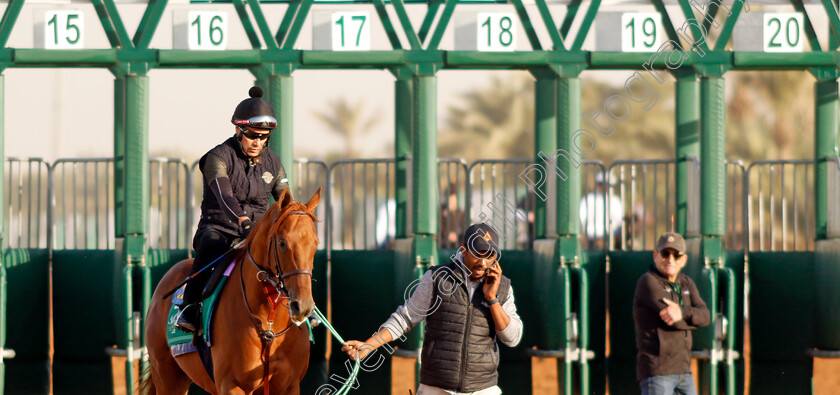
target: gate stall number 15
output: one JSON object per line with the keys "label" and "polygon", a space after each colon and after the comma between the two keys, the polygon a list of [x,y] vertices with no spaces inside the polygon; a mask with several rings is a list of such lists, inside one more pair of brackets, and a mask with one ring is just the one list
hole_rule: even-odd
{"label": "gate stall number 15", "polygon": [[47,10],[44,14],[44,21],[42,29],[39,29],[40,24],[36,24],[35,39],[36,47],[48,49],[79,49],[84,48],[84,15],[82,11],[76,10]]}

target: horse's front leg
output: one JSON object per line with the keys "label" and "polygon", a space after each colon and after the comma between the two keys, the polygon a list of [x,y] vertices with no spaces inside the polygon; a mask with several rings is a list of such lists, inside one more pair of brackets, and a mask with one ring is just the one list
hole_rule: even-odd
{"label": "horse's front leg", "polygon": [[232,379],[228,379],[222,382],[217,383],[217,395],[246,395],[249,393],[243,389]]}

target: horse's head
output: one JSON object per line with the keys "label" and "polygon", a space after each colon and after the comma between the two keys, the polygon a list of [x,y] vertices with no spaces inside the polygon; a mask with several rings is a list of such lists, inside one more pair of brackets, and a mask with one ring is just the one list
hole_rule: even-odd
{"label": "horse's head", "polygon": [[319,241],[316,232],[314,210],[320,201],[320,187],[313,197],[305,204],[294,201],[288,189],[284,190],[277,202],[271,206],[249,235],[247,243],[262,270],[277,277],[284,285],[289,295],[288,306],[292,321],[298,325],[311,315],[314,308],[314,302],[312,294],[312,274],[314,257]]}

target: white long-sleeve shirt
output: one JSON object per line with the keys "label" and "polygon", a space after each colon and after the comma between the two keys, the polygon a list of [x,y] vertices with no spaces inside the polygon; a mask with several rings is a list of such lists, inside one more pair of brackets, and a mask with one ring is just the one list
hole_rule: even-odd
{"label": "white long-sleeve shirt", "polygon": [[[382,326],[389,331],[393,339],[399,338],[419,324],[425,317],[433,312],[432,305],[432,300],[434,293],[434,288],[431,269],[425,273],[411,296],[404,305],[399,306],[396,310]],[[502,330],[496,330],[497,338],[504,344],[510,347],[514,347],[520,342],[523,331],[522,321],[517,312],[514,300],[513,286],[511,286],[508,298],[501,306],[510,319],[510,323]],[[471,281],[464,265],[458,264],[467,280],[467,288],[469,292],[469,301],[478,287],[482,284],[481,280]],[[460,252],[454,259],[461,261]]]}

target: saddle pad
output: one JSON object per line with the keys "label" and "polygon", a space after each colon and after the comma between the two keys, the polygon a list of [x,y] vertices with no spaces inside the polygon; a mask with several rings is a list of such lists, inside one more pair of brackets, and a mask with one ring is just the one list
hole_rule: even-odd
{"label": "saddle pad", "polygon": [[[172,297],[172,306],[169,312],[166,331],[167,337],[167,342],[172,352],[173,356],[177,356],[197,351],[197,348],[192,344],[193,334],[182,331],[174,326],[180,311],[178,306],[183,300],[183,296],[186,285],[184,285],[175,292]],[[211,331],[213,314],[218,303],[219,297],[232,271],[235,266],[236,262],[231,262],[225,271],[223,276],[219,284],[211,295],[202,302],[202,315],[203,341],[208,347],[212,345],[211,342],[212,336]]]}

